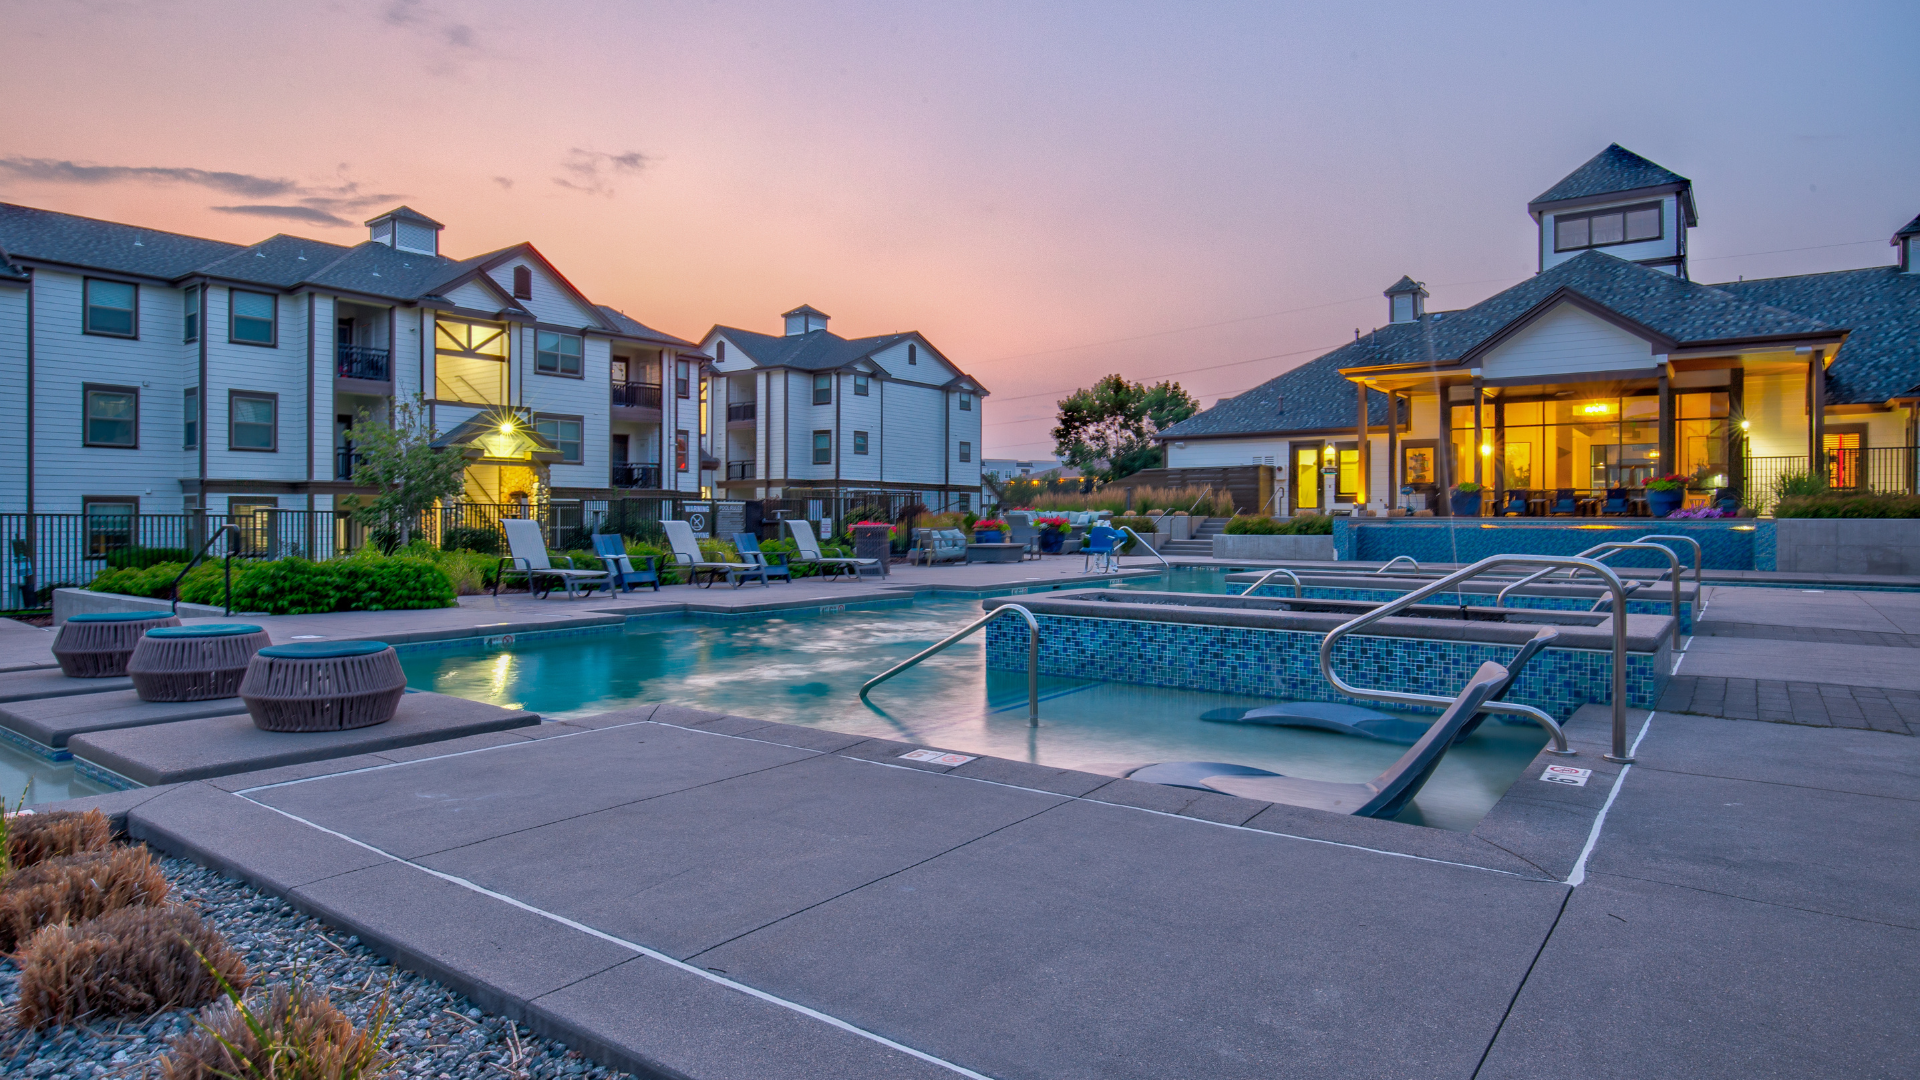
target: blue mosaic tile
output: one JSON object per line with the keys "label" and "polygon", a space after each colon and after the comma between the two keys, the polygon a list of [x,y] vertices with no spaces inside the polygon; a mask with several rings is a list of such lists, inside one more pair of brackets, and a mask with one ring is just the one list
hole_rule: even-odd
{"label": "blue mosaic tile", "polygon": [[[1516,519],[1463,519],[1458,521],[1431,519],[1334,519],[1336,553],[1341,560],[1382,561],[1404,555],[1421,562],[1470,563],[1494,554],[1535,554],[1572,555],[1609,539],[1629,540],[1652,534],[1682,534],[1702,544],[1702,568],[1720,570],[1759,570],[1763,542],[1770,553],[1772,523],[1749,519],[1686,521],[1643,519],[1579,519],[1561,524],[1518,524]],[[1652,552],[1623,552],[1609,559],[1609,564],[1626,567],[1661,567],[1668,564]],[[1692,549],[1685,545],[1674,545],[1685,567],[1692,567]]]}
{"label": "blue mosaic tile", "polygon": [[[1335,692],[1319,673],[1318,654],[1323,634],[1314,632],[1040,614],[1042,674],[1280,699],[1359,702]],[[1518,647],[1467,642],[1354,635],[1343,639],[1335,649],[1335,669],[1352,685],[1453,697],[1483,661],[1508,662]],[[1563,721],[1583,704],[1611,701],[1611,652],[1549,648],[1529,663],[1507,700],[1537,707]],[[1672,658],[1664,639],[1660,652],[1628,654],[1628,703],[1635,708],[1653,709],[1667,681]],[[987,627],[987,664],[996,670],[1025,671],[1028,629],[1010,620],[998,620]]]}
{"label": "blue mosaic tile", "polygon": [[[1303,598],[1387,603],[1404,595],[1401,591],[1308,586],[1301,591]],[[1506,608],[1589,612],[1594,604],[1592,599],[1559,596],[1515,595],[1508,598]],[[1448,606],[1494,607],[1498,596],[1493,594],[1443,592],[1434,594],[1421,603]],[[1646,596],[1649,590],[1656,590],[1668,598],[1661,600],[1628,599],[1628,614],[1670,615],[1671,593],[1654,585],[1641,590],[1640,596]],[[1293,588],[1290,582],[1262,585],[1255,595],[1285,598],[1293,596]],[[1680,618],[1682,634],[1692,634],[1692,604],[1683,593]],[[1610,603],[1604,610],[1611,611]]]}
{"label": "blue mosaic tile", "polygon": [[1754,570],[1772,572],[1777,570],[1777,536],[1775,523],[1771,521],[1758,522],[1754,537]]}

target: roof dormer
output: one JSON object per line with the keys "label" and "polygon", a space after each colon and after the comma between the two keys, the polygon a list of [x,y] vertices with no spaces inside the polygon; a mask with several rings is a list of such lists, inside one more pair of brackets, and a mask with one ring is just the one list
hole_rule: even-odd
{"label": "roof dormer", "polygon": [[1901,272],[1920,274],[1920,216],[1917,216],[1903,228],[1897,232],[1891,242],[1898,250],[1898,265]]}
{"label": "roof dormer", "polygon": [[1686,278],[1686,230],[1698,223],[1689,180],[1614,143],[1529,203],[1528,209],[1539,225],[1540,270],[1594,249]]}
{"label": "roof dormer", "polygon": [[1424,313],[1424,303],[1429,295],[1420,282],[1415,281],[1409,276],[1404,276],[1382,294],[1389,300],[1390,323],[1416,322]]}
{"label": "roof dormer", "polygon": [[794,336],[803,335],[812,331],[826,329],[830,317],[808,305],[802,305],[783,314],[785,322],[785,336]]}
{"label": "roof dormer", "polygon": [[370,239],[402,251],[438,256],[438,236],[444,225],[404,205],[365,222],[370,231]]}

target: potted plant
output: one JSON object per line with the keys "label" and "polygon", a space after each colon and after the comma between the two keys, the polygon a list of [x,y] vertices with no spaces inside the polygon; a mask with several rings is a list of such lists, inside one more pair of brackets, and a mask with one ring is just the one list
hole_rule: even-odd
{"label": "potted plant", "polygon": [[1008,528],[1006,521],[995,518],[982,518],[973,523],[974,542],[981,544],[998,544],[1003,542]]}
{"label": "potted plant", "polygon": [[1457,517],[1477,517],[1481,515],[1482,485],[1471,481],[1463,481],[1453,487],[1450,496],[1450,504],[1453,515]]}
{"label": "potted plant", "polygon": [[1068,519],[1062,515],[1035,518],[1035,525],[1040,529],[1039,533],[1041,552],[1051,554],[1061,553],[1069,527]]}
{"label": "potted plant", "polygon": [[1646,486],[1646,497],[1650,514],[1656,518],[1666,517],[1679,508],[1685,497],[1685,492],[1691,481],[1689,475],[1669,473],[1650,480]]}

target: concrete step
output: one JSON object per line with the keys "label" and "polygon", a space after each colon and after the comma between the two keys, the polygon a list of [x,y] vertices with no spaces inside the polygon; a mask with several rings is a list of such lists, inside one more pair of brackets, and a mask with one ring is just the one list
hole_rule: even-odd
{"label": "concrete step", "polygon": [[1212,544],[1210,539],[1190,539],[1188,540],[1171,540],[1158,547],[1162,554],[1204,557],[1210,556],[1212,552]]}

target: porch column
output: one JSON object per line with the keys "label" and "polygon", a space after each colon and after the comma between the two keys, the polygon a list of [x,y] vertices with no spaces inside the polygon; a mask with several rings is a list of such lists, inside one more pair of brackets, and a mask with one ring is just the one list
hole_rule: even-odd
{"label": "porch column", "polygon": [[1353,505],[1356,512],[1366,505],[1370,473],[1370,449],[1368,435],[1368,391],[1364,383],[1357,383],[1357,417],[1356,440],[1358,478]]}
{"label": "porch column", "polygon": [[1658,378],[1658,448],[1659,460],[1658,473],[1670,473],[1676,471],[1675,409],[1670,377],[1664,368]]}
{"label": "porch column", "polygon": [[1432,509],[1437,517],[1451,517],[1450,490],[1457,478],[1458,464],[1454,459],[1454,441],[1450,424],[1452,416],[1451,409],[1450,387],[1441,385],[1438,389],[1439,421],[1435,452],[1435,477],[1437,491]]}
{"label": "porch column", "polygon": [[1809,369],[1809,473],[1831,482],[1824,451],[1824,415],[1825,399],[1824,350],[1816,348],[1812,351]]}
{"label": "porch column", "polygon": [[1388,509],[1398,507],[1400,457],[1397,442],[1399,422],[1399,396],[1397,392],[1389,392],[1387,396],[1388,412],[1388,420],[1386,478],[1387,489],[1385,494]]}
{"label": "porch column", "polygon": [[1472,379],[1474,429],[1474,438],[1470,450],[1473,461],[1472,477],[1475,484],[1484,486],[1483,459],[1486,455],[1480,451],[1485,442],[1483,409],[1484,399],[1482,378],[1477,375]]}
{"label": "porch column", "polygon": [[1739,426],[1745,421],[1744,398],[1744,369],[1737,367],[1730,370],[1728,388],[1729,402],[1725,449],[1726,470],[1729,489],[1740,494],[1744,504],[1746,489],[1747,430]]}
{"label": "porch column", "polygon": [[1504,399],[1496,399],[1494,403],[1494,432],[1492,461],[1490,463],[1493,473],[1493,485],[1494,489],[1493,508],[1496,516],[1503,516],[1505,501],[1505,471],[1503,465],[1505,457],[1505,448]]}

